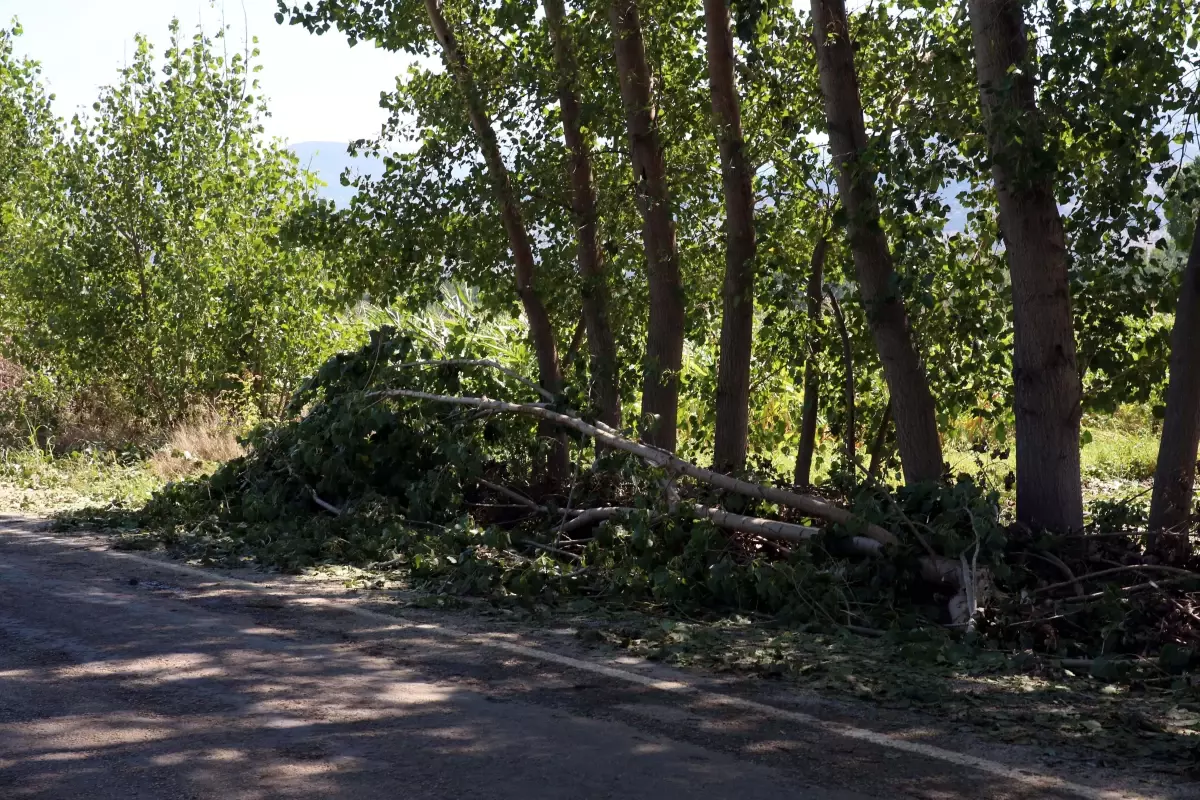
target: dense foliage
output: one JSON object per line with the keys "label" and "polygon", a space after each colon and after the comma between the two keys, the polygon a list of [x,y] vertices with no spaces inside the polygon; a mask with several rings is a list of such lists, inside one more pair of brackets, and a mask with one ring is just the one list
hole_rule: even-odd
{"label": "dense foliage", "polygon": [[[1194,12],[1169,13],[1152,1],[1069,5],[1034,3],[1027,16],[1041,34],[1036,47],[1050,163],[1030,167],[1053,170],[1067,235],[1086,408],[1109,411],[1122,402],[1162,402],[1170,312],[1177,297],[1182,258],[1154,255],[1155,246],[1174,252],[1189,239],[1160,237],[1162,193],[1183,160],[1193,156],[1196,61]],[[1003,441],[1011,431],[1012,311],[966,22],[960,3],[874,2],[853,15],[856,66],[868,125],[871,166],[878,171],[881,219],[937,404],[943,436],[966,417]],[[736,29],[747,146],[754,167],[759,253],[750,437],[756,457],[783,460],[795,450],[808,327],[821,325],[821,373],[832,376],[842,369],[838,331],[807,316],[801,291],[817,239],[834,239],[824,279],[846,302],[857,384],[857,439],[868,442],[888,400],[845,244],[829,155],[819,145],[825,130],[807,13],[787,4],[737,11]],[[386,157],[383,177],[356,179],[360,192],[352,209],[321,217],[322,226],[365,245],[375,291],[426,303],[446,275],[478,287],[487,303],[510,308],[515,298],[506,268],[507,248],[472,129],[451,77],[433,61],[439,51],[417,3],[281,4],[281,18],[322,33],[336,27],[350,38],[423,57],[384,99],[393,117],[380,139],[356,144]],[[698,457],[712,446],[723,249],[719,167],[710,117],[699,3],[641,3],[642,17],[658,21],[646,49],[654,67],[657,120],[666,149],[687,301],[687,346],[680,448]],[[580,303],[551,40],[533,3],[442,3],[479,82],[539,251],[538,283],[563,342],[570,340]],[[646,325],[646,265],[635,211],[604,3],[581,3],[571,7],[585,125],[591,147],[605,255],[614,280],[612,298],[626,400],[634,401]],[[846,416],[839,392],[822,393],[822,417],[836,437]],[[1195,225],[1178,215],[1181,230]]]}
{"label": "dense foliage", "polygon": [[[114,85],[103,89],[89,116],[75,118],[68,132],[51,114],[32,62],[13,60],[9,33],[4,33],[0,93],[5,111],[5,170],[0,266],[4,298],[5,355],[30,373],[26,378],[61,402],[84,389],[125,407],[128,413],[162,426],[178,419],[199,403],[225,394],[241,410],[274,415],[316,364],[337,346],[343,334],[334,316],[346,308],[347,284],[316,249],[281,244],[280,231],[291,216],[314,200],[314,182],[280,144],[265,141],[260,120],[267,111],[254,78],[256,52],[225,54],[224,32],[185,37],[176,23],[160,59],[144,37]],[[53,417],[33,416],[26,424],[53,423]]]}

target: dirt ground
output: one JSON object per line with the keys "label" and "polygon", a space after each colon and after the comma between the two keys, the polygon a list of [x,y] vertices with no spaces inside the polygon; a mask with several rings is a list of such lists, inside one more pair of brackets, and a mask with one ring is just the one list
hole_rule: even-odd
{"label": "dirt ground", "polygon": [[580,643],[569,628],[537,629],[467,614],[405,608],[398,617],[339,586],[250,573],[230,576],[107,549],[104,539],[50,533],[37,520],[0,520],[0,796],[7,798],[396,798],[831,798],[1200,798],[1198,786],[1154,774],[1096,770],[1051,763],[1041,751],[991,743],[926,717],[831,701],[776,685],[673,670]]}

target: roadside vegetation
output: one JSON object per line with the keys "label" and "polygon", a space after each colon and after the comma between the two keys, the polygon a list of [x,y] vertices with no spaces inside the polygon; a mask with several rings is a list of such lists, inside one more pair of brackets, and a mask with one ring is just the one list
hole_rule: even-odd
{"label": "roadside vegetation", "polygon": [[1076,3],[877,2],[848,15],[843,3],[735,6],[670,1],[524,5],[428,0],[421,7],[372,1],[281,4],[276,20],[427,59],[381,96],[392,117],[377,139],[352,145],[384,157],[382,177],[344,176],[358,191],[349,207],[334,207],[281,144],[263,138],[254,51],[173,25],[160,55],[146,38],[90,112],[66,123],[53,116],[36,64],[13,56],[14,28],[0,32],[0,501],[7,511],[58,515],[60,529],[106,530],[119,548],[162,551],[203,565],[326,573],[409,602],[571,622],[583,638],[667,661],[789,679],[817,689],[912,707],[1103,761],[1141,755],[1183,771],[1200,768],[1200,574],[1194,485],[1200,428],[1200,161],[1196,161],[1200,11],[1164,0]]}

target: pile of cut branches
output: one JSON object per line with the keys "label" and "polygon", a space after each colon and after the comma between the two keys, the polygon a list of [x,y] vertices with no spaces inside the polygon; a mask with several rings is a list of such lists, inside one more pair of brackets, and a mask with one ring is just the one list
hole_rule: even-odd
{"label": "pile of cut branches", "polygon": [[[361,350],[332,358],[295,397],[287,421],[257,429],[247,442],[249,455],[227,464],[210,477],[169,486],[125,523],[139,529],[126,543],[164,543],[193,558],[224,563],[250,561],[293,570],[325,563],[350,563],[400,575],[428,589],[550,605],[568,597],[663,604],[693,612],[755,611],[790,620],[860,631],[944,625],[988,650],[1032,651],[1099,664],[1106,674],[1147,659],[1176,674],[1195,667],[1200,646],[1196,564],[1170,568],[1152,563],[1133,534],[1090,531],[1071,536],[1038,535],[1000,520],[998,499],[968,479],[890,491],[867,489],[837,502],[784,485],[719,474],[646,445],[575,410],[582,398],[555,397],[468,344],[434,347],[417,333],[382,329]],[[544,468],[563,439],[545,437],[545,422],[567,435],[572,474],[549,480]]]}

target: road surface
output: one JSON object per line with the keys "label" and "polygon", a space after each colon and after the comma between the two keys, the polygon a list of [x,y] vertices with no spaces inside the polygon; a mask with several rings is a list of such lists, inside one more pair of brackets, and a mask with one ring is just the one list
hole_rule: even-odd
{"label": "road surface", "polygon": [[253,586],[142,557],[106,551],[100,539],[55,537],[30,521],[0,518],[0,798],[262,800],[277,798],[563,800],[737,800],[949,798],[1176,797],[1163,788],[1098,774],[1057,775],[1015,755],[930,728],[929,720],[897,721],[781,693],[767,696],[580,648],[571,637],[552,633],[496,636],[476,626],[464,634],[462,617],[395,619],[363,612],[340,597],[277,583]]}

